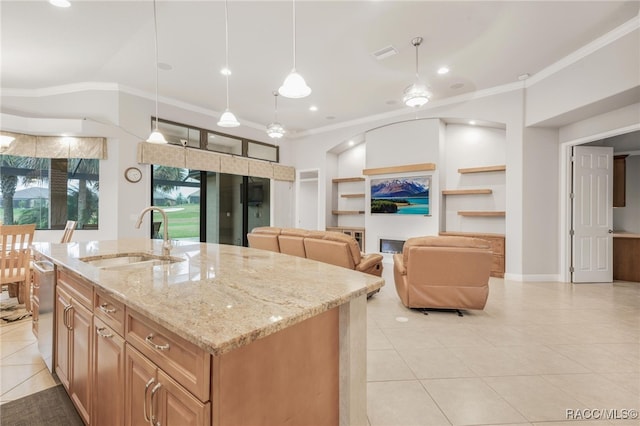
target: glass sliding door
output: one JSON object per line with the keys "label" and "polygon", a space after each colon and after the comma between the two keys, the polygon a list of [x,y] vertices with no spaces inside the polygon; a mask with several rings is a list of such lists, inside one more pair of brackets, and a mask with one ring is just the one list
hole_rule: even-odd
{"label": "glass sliding door", "polygon": [[[152,182],[153,196],[152,204],[164,209],[167,214],[169,237],[173,239],[189,240],[234,245],[247,245],[246,234],[258,226],[268,226],[270,222],[270,179],[212,172],[205,172],[186,169],[154,165]],[[164,232],[161,215],[157,212],[153,212],[151,230],[152,238],[161,238]]]}
{"label": "glass sliding door", "polygon": [[[200,216],[201,172],[187,169],[153,165],[153,172],[152,187],[153,199],[152,204],[165,210],[168,220],[168,230],[170,239],[200,241]],[[164,230],[161,215],[157,212],[153,212],[151,234],[153,238],[162,238]]]}

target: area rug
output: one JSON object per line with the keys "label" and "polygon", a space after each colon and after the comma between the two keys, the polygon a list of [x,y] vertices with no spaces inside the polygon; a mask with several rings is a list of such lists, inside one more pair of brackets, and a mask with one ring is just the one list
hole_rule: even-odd
{"label": "area rug", "polygon": [[22,321],[30,320],[31,312],[27,311],[24,304],[19,304],[17,298],[2,297],[0,304],[0,327],[3,326],[16,323]]}
{"label": "area rug", "polygon": [[84,425],[76,411],[71,401],[62,385],[58,385],[53,387],[19,399],[0,405],[0,423],[3,426],[23,426],[44,425],[51,426],[55,425],[66,426]]}

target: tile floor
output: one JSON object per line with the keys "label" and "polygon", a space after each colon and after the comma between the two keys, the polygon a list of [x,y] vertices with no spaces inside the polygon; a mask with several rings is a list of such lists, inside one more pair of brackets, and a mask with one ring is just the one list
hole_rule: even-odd
{"label": "tile floor", "polygon": [[[567,418],[567,410],[589,415],[584,409],[618,409],[618,418],[625,415],[624,409],[640,409],[640,283],[615,282],[610,284],[526,283],[491,278],[489,299],[485,311],[470,311],[460,318],[454,313],[433,312],[427,315],[403,307],[396,294],[390,265],[385,265],[384,277],[387,283],[380,293],[368,301],[368,417],[370,426],[391,425],[538,425],[575,424],[579,422]],[[588,426],[616,424],[640,424],[640,420],[604,419],[591,421]]]}
{"label": "tile floor", "polygon": [[[567,418],[567,409],[588,416],[586,409],[610,409],[621,418],[624,409],[640,409],[640,283],[617,282],[612,284],[523,283],[491,278],[489,301],[484,311],[468,311],[463,318],[451,313],[431,313],[427,315],[403,308],[395,292],[391,266],[385,265],[386,286],[368,302],[368,417],[370,426],[459,425],[567,425],[581,422]],[[53,386],[55,382],[40,358],[28,321],[0,328],[1,349],[0,370],[0,402],[5,402]],[[585,425],[640,424],[639,420],[593,419]]]}

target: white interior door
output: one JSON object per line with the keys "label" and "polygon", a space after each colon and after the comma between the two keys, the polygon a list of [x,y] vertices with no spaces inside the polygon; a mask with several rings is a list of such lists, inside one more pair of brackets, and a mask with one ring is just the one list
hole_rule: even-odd
{"label": "white interior door", "polygon": [[613,198],[613,147],[606,147],[576,146],[573,150],[573,194],[572,217],[573,230],[572,247],[573,282],[612,282],[613,278],[612,264],[613,260],[612,250],[613,242],[612,228]]}

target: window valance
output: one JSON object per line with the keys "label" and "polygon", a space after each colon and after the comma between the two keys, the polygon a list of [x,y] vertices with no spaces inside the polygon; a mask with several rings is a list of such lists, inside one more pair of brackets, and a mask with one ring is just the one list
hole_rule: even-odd
{"label": "window valance", "polygon": [[72,137],[50,136],[40,136],[14,133],[2,131],[1,134],[5,136],[10,136],[15,138],[8,147],[2,149],[2,154],[16,156],[40,158],[74,158],[97,159],[107,159],[107,149],[106,138],[102,137]]}
{"label": "window valance", "polygon": [[153,164],[172,167],[186,168],[190,169],[266,178],[285,181],[295,181],[295,168],[260,160],[229,155],[174,145],[162,145],[142,142],[138,145],[138,162],[144,164]]}

